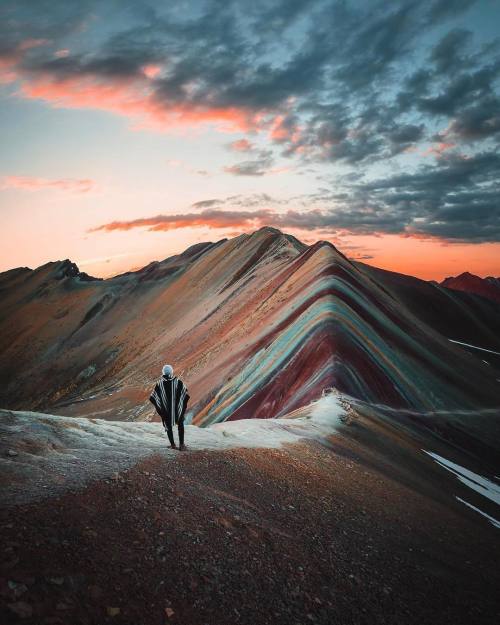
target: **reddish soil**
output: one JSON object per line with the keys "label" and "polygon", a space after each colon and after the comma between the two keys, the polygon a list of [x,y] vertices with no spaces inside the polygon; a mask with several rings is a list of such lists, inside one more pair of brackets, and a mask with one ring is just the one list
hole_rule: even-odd
{"label": "reddish soil", "polygon": [[0,512],[2,542],[0,622],[35,624],[213,625],[318,624],[458,624],[498,623],[498,531],[482,519],[413,489],[386,468],[379,472],[368,452],[351,439],[332,439],[333,450],[314,441],[277,450],[241,450],[179,453],[175,460],[154,456],[113,479],[93,483],[90,487],[36,504],[18,506]]}

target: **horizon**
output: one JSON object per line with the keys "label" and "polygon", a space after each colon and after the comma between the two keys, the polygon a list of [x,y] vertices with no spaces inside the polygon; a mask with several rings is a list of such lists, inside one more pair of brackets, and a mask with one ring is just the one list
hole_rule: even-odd
{"label": "horizon", "polygon": [[106,279],[182,252],[192,244],[228,238],[266,226],[276,227],[309,245],[320,239],[330,242],[349,258],[386,270],[438,281],[467,272],[483,277],[500,275],[500,197],[498,189],[500,165],[500,44],[495,25],[500,19],[500,6],[485,0],[441,0],[384,2],[321,0],[309,2],[256,2],[251,8],[237,0],[221,7],[217,0],[199,0],[168,6],[154,0],[132,3],[83,1],[79,3],[52,2],[49,6],[17,0],[0,7],[0,120],[5,149],[0,157],[0,205],[3,237],[0,272],[21,266],[38,267],[55,258],[69,258],[88,274]]}
{"label": "horizon", "polygon": [[[203,243],[212,244],[238,237],[245,234],[249,236],[265,228],[273,228],[283,235],[289,235],[290,233],[282,231],[272,226],[262,226],[261,228],[248,232],[242,232],[232,237],[223,237],[214,241],[201,241],[190,245],[179,252],[160,258],[152,259],[144,265],[133,266],[123,271],[101,276],[84,271],[76,261],[69,257],[62,259],[54,259],[33,267],[25,266],[19,266],[10,268],[3,271],[11,271],[17,269],[27,269],[34,271],[48,264],[61,263],[68,261],[76,265],[79,271],[85,273],[91,277],[103,280],[111,279],[129,273],[137,272],[142,270],[150,264],[163,262],[176,255],[183,253],[193,246]],[[420,278],[426,281],[430,281],[441,282],[448,278],[457,277],[467,274],[477,276],[478,274],[464,270],[451,275],[445,276],[439,280]],[[369,265],[387,271],[394,271],[377,266],[365,260],[358,260],[349,256],[344,254],[348,260]],[[309,247],[321,241],[335,245],[326,239],[319,239],[313,243],[306,244],[299,239],[299,241]],[[498,276],[490,275],[480,276],[481,278],[492,277],[498,278]],[[394,272],[409,276],[418,277],[411,274],[405,274],[402,272]],[[339,252],[343,254],[342,250],[334,246]]]}

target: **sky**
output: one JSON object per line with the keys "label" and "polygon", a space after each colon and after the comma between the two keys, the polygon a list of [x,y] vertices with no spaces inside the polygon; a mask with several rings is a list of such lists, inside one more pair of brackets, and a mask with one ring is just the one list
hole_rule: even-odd
{"label": "sky", "polygon": [[482,276],[500,274],[500,0],[345,0],[199,0],[177,2],[116,0],[3,0],[0,4],[0,220],[1,232],[0,271],[69,258],[89,274],[105,278],[171,256],[200,241],[215,241],[271,225],[307,243],[328,239],[349,257],[391,270],[436,280],[468,270]]}

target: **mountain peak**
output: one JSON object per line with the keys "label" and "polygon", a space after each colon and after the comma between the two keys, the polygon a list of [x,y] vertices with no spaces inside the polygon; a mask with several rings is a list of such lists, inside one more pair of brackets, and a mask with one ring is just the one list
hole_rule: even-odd
{"label": "mountain peak", "polygon": [[457,276],[457,279],[462,278],[474,278],[481,279],[480,277],[468,271],[466,271]]}
{"label": "mountain peak", "polygon": [[500,302],[500,285],[494,280],[489,280],[466,271],[455,277],[447,277],[441,282],[441,286],[451,289],[476,294],[496,302]]}
{"label": "mountain peak", "polygon": [[257,230],[252,233],[252,234],[267,233],[281,235],[285,234],[284,233],[278,229],[274,227],[270,226],[263,226]]}
{"label": "mountain peak", "polygon": [[102,280],[102,278],[93,277],[84,272],[81,272],[77,264],[67,258],[61,261],[56,261],[53,263],[48,263],[53,265],[53,277],[58,280],[65,278],[77,278],[81,281],[93,281]]}
{"label": "mountain peak", "polygon": [[77,265],[68,258],[67,258],[62,261],[60,261],[59,265],[59,269],[58,278],[69,277],[74,277],[78,275],[80,271]]}

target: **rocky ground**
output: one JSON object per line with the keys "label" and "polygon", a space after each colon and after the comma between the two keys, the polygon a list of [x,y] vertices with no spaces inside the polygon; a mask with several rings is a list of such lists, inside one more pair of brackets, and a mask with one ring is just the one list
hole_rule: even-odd
{"label": "rocky ground", "polygon": [[338,435],[328,440],[286,444],[281,449],[243,449],[189,451],[175,455],[156,453],[128,469],[75,490],[37,502],[7,507],[0,514],[2,548],[0,621],[4,623],[49,624],[206,625],[325,624],[462,624],[498,623],[498,530],[478,515],[407,480],[397,471],[398,457],[385,462],[354,439]]}

